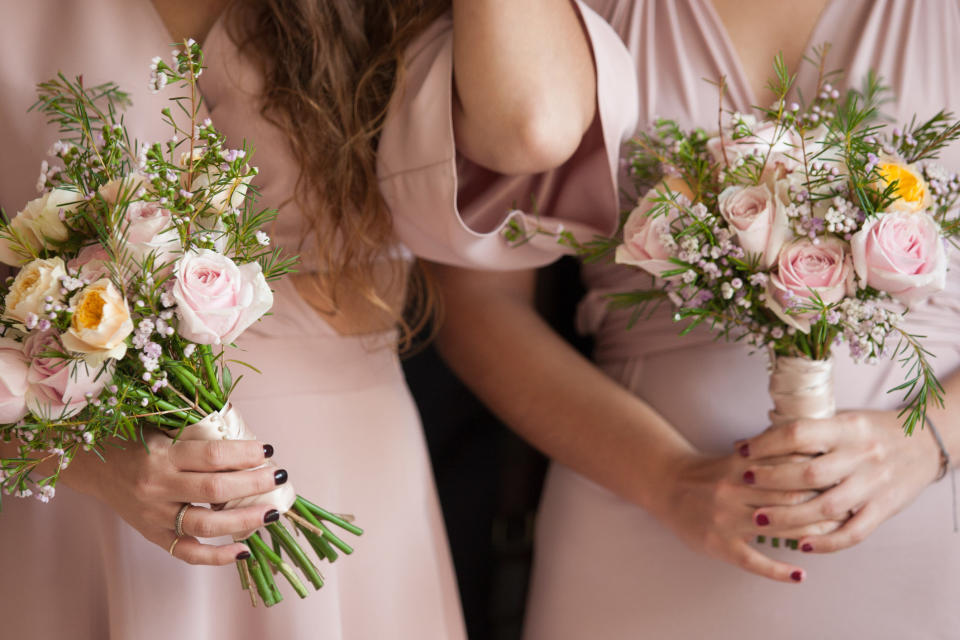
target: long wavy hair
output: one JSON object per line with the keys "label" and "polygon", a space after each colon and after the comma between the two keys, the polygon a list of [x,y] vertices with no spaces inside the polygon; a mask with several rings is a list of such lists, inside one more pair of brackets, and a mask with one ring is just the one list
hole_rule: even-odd
{"label": "long wavy hair", "polygon": [[231,36],[241,50],[259,65],[265,80],[261,113],[284,132],[301,170],[294,198],[309,218],[320,269],[315,282],[331,313],[337,313],[344,295],[358,295],[396,320],[401,329],[401,345],[405,345],[436,311],[436,296],[423,270],[417,265],[411,275],[406,315],[382,296],[376,278],[379,261],[381,271],[384,251],[393,241],[392,220],[379,189],[376,171],[377,144],[390,98],[402,81],[403,53],[411,41],[450,6],[450,0],[234,0],[229,18]]}

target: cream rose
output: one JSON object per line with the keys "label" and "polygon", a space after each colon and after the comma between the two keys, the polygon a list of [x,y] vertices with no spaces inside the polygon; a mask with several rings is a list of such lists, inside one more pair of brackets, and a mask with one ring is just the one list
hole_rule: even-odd
{"label": "cream rose", "polygon": [[914,213],[897,212],[880,215],[867,221],[851,240],[854,267],[861,283],[887,293],[906,305],[914,304],[945,288],[946,283],[947,261],[946,253],[938,224],[927,214],[922,212]]}
{"label": "cream rose", "polygon": [[769,267],[775,262],[781,247],[790,235],[789,223],[783,203],[773,195],[765,184],[751,187],[728,187],[718,196],[719,212],[736,233],[740,246],[749,253],[759,255],[764,267]]}
{"label": "cream rose", "polygon": [[15,424],[27,414],[27,404],[26,400],[29,365],[29,361],[24,353],[22,344],[8,337],[0,337],[0,424]]}
{"label": "cream rose", "polygon": [[886,208],[892,212],[906,212],[910,213],[923,211],[933,206],[933,199],[929,186],[919,170],[913,165],[906,164],[895,158],[881,158],[876,168],[881,176],[880,188],[884,188],[896,182],[896,186],[893,195],[897,198]]}
{"label": "cream rose", "polygon": [[242,332],[271,308],[273,301],[273,295],[257,262],[237,266],[229,257],[207,249],[199,249],[184,255],[176,265],[174,284],[171,293],[176,302],[180,333],[184,338],[202,344],[232,343]]}
{"label": "cream rose", "polygon": [[29,359],[28,386],[26,397],[27,406],[33,414],[49,419],[69,418],[83,409],[88,404],[88,399],[97,397],[112,376],[101,372],[99,367],[80,361],[66,359],[49,354],[64,352],[64,347],[53,332],[34,333],[24,342],[24,352]]}
{"label": "cream rose", "polygon": [[[225,185],[221,185],[215,188],[221,189],[217,193],[210,195],[209,204],[216,214],[221,215],[232,209],[242,208],[249,186],[253,176],[237,177]],[[205,171],[196,173],[188,187],[192,192],[202,189],[213,189],[212,185],[220,179],[221,172],[211,167],[207,167]],[[187,167],[191,154],[184,152],[181,156],[180,163],[183,168]],[[193,156],[195,161],[203,156],[205,149],[194,149]]]}
{"label": "cream rose", "polygon": [[69,351],[83,355],[85,361],[92,367],[100,367],[106,359],[120,359],[125,355],[127,346],[125,342],[126,337],[133,331],[133,324],[128,307],[123,297],[109,279],[103,278],[83,288],[72,300],[73,312],[69,329],[62,337],[63,344]]}
{"label": "cream rose", "polygon": [[5,316],[24,324],[29,314],[43,316],[47,297],[59,298],[62,285],[61,280],[66,274],[65,264],[61,258],[55,257],[50,259],[38,259],[31,262],[21,269],[14,280],[9,291],[4,300]]}
{"label": "cream rose", "polygon": [[816,294],[824,304],[832,304],[853,293],[852,266],[846,243],[836,237],[823,237],[816,244],[808,238],[800,238],[785,246],[778,257],[776,271],[770,274],[766,290],[766,305],[785,323],[805,333],[809,333],[811,320],[817,316],[817,311],[786,313],[792,307],[811,304]]}
{"label": "cream rose", "polygon": [[129,198],[133,197],[142,188],[149,188],[149,182],[144,175],[137,173],[134,173],[120,178],[116,178],[106,183],[99,188],[98,193],[105,201],[112,205],[117,203],[122,193]]}
{"label": "cream rose", "polygon": [[718,164],[734,165],[739,159],[752,155],[762,159],[769,153],[769,162],[783,166],[786,170],[792,170],[800,166],[801,150],[801,139],[792,129],[785,129],[771,123],[765,123],[753,128],[750,135],[735,139],[729,130],[724,131],[723,136],[716,136],[707,141],[707,150]]}
{"label": "cream rose", "polygon": [[[73,209],[80,195],[75,192],[59,189],[54,189],[40,197],[29,202],[10,223],[7,234],[15,237],[18,242],[12,242],[12,238],[0,238],[0,261],[13,266],[20,265],[49,245],[49,241],[62,242],[68,238],[69,230],[61,219],[61,212]],[[25,245],[26,254],[17,248],[17,244]]]}
{"label": "cream rose", "polygon": [[678,217],[672,208],[665,214],[653,216],[649,214],[655,205],[653,200],[658,194],[656,190],[652,190],[643,197],[638,205],[630,214],[623,227],[623,243],[617,247],[615,254],[615,263],[636,266],[656,277],[661,278],[663,273],[680,267],[669,260],[674,254],[675,245],[672,239],[670,225]]}

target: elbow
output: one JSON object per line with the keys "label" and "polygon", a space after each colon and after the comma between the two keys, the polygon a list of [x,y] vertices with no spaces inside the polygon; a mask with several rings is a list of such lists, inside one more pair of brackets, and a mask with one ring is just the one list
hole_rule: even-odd
{"label": "elbow", "polygon": [[503,174],[534,174],[552,170],[566,163],[574,154],[580,146],[589,124],[584,125],[580,119],[575,116],[552,114],[546,109],[542,109],[520,118],[514,127],[515,137],[512,145],[508,145],[506,157],[500,159],[504,166]]}
{"label": "elbow", "polygon": [[509,175],[528,175],[549,171],[566,163],[578,149],[593,119],[593,114],[570,113],[549,104],[537,104],[518,109],[510,115],[492,120],[487,131],[473,138],[473,144],[462,145],[461,152],[476,163],[498,173]]}

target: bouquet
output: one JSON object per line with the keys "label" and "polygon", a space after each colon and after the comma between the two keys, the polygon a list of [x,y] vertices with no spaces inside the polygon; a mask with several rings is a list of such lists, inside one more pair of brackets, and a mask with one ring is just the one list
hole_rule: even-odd
{"label": "bouquet", "polygon": [[921,339],[902,327],[910,308],[945,288],[948,244],[955,244],[960,228],[955,212],[960,186],[958,176],[935,163],[939,150],[960,136],[960,123],[944,110],[922,123],[916,119],[901,127],[886,126],[879,113],[885,90],[877,76],[869,73],[863,89],[842,93],[831,85],[833,74],[823,72],[824,49],[820,49],[818,87],[810,103],[788,101],[793,81],[780,56],[774,62],[775,77],[769,85],[776,98],[772,106],[751,114],[731,113],[724,124],[722,101],[724,82],[719,82],[721,106],[718,131],[684,130],[673,120],[661,119],[634,140],[628,159],[639,202],[623,219],[620,237],[579,244],[569,233],[560,238],[593,260],[612,256],[616,263],[651,274],[650,287],[612,295],[611,306],[632,309],[631,325],[661,303],[672,304],[675,320],[685,322],[684,334],[703,324],[720,338],[743,341],[771,354],[772,423],[834,415],[831,349],[845,342],[855,360],[899,358],[905,369],[905,382],[891,390],[906,392],[901,416],[907,435],[923,424],[929,403],[942,404],[943,394]]}
{"label": "bouquet", "polygon": [[[52,162],[43,161],[37,186],[41,194],[12,218],[0,220],[0,261],[19,270],[0,287],[0,438],[17,443],[19,456],[0,459],[0,483],[5,493],[50,501],[60,474],[81,450],[106,458],[119,441],[141,442],[146,429],[157,428],[170,437],[194,440],[255,439],[229,398],[243,376],[235,377],[227,363],[253,367],[227,357],[226,347],[272,308],[273,295],[268,283],[291,271],[297,260],[272,247],[264,230],[278,212],[253,209],[255,169],[248,164],[249,148],[230,149],[209,120],[200,121],[197,81],[202,72],[203,53],[194,41],[187,41],[168,64],[155,57],[150,84],[156,91],[173,82],[185,90],[161,115],[173,132],[169,140],[144,145],[130,138],[120,114],[130,99],[113,83],[86,88],[81,77],[71,81],[62,75],[39,85],[36,109],[58,126],[62,137],[51,149]],[[280,571],[301,598],[309,594],[294,565],[317,590],[324,584],[319,571],[284,524],[275,521],[242,537],[251,554],[237,563],[243,588],[268,607],[283,599],[273,575]],[[266,494],[214,507],[269,504],[283,514],[320,559],[332,560],[353,550],[331,531],[331,523],[357,536],[363,532],[345,517],[333,514],[300,497],[288,482]],[[38,478],[40,463],[56,462],[52,474]]]}

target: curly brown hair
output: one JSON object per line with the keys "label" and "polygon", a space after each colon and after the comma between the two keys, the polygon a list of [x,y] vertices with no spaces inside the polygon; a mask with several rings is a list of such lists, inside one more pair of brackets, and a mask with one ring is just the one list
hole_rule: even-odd
{"label": "curly brown hair", "polygon": [[338,313],[343,295],[359,295],[372,305],[390,314],[403,329],[400,342],[405,342],[428,318],[437,304],[421,268],[414,268],[407,316],[382,296],[374,271],[385,250],[393,241],[392,220],[379,190],[376,171],[377,143],[390,99],[402,79],[404,50],[428,25],[450,7],[450,0],[236,0],[231,7],[231,37],[261,68],[265,81],[261,113],[284,132],[300,167],[296,193],[292,195],[305,212],[314,212],[310,223],[320,267],[316,283],[330,313]]}

